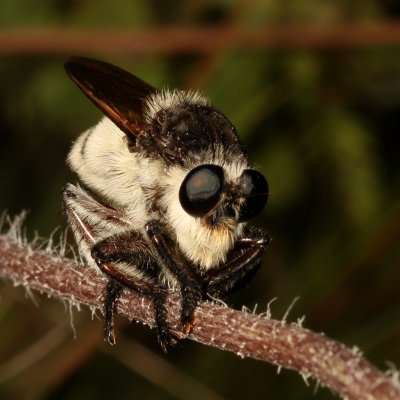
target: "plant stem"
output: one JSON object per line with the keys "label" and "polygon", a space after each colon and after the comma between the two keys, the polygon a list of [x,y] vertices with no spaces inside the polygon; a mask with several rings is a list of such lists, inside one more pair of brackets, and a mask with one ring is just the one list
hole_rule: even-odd
{"label": "plant stem", "polygon": [[[368,400],[394,400],[400,398],[400,388],[397,382],[374,367],[357,352],[321,334],[317,334],[296,324],[291,324],[261,316],[234,310],[222,305],[204,301],[196,310],[196,326],[187,338],[244,356],[266,361],[285,368],[295,369],[306,377],[313,377],[347,399]],[[95,270],[49,251],[35,249],[10,235],[0,235],[0,276],[30,289],[34,289],[75,303],[101,309],[103,304],[103,292],[107,282],[107,278]],[[150,298],[125,290],[117,305],[117,312],[124,316],[154,326],[152,302]],[[180,312],[179,295],[172,291],[168,296],[167,308],[171,326],[178,329]]]}

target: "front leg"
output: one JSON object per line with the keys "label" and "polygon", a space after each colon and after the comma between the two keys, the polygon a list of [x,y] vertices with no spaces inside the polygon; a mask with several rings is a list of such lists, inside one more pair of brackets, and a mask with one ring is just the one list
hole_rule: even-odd
{"label": "front leg", "polygon": [[170,245],[170,241],[169,236],[163,225],[154,220],[146,224],[145,228],[148,236],[156,251],[164,267],[175,277],[179,284],[182,297],[181,321],[184,333],[190,333],[194,324],[194,314],[196,307],[201,299],[201,287],[192,271],[173,249],[175,248]]}
{"label": "front leg", "polygon": [[261,262],[261,258],[263,253],[271,239],[264,231],[254,229],[249,231],[246,235],[239,239],[231,253],[231,259],[217,270],[211,270],[204,278],[204,291],[210,296],[214,298],[222,298],[248,283],[260,266]]}

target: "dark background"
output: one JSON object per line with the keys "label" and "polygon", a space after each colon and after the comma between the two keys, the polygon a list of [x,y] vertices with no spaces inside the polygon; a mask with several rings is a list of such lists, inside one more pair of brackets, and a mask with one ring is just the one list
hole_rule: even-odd
{"label": "dark background", "polygon": [[[101,118],[101,113],[79,92],[63,71],[63,64],[70,54],[101,58],[129,70],[155,86],[201,89],[234,123],[254,162],[269,180],[271,195],[266,210],[252,222],[268,230],[274,240],[264,257],[263,266],[250,286],[231,298],[230,305],[264,311],[271,300],[272,317],[281,318],[295,297],[300,297],[289,316],[289,322],[305,316],[305,326],[351,346],[358,346],[369,360],[384,371],[400,363],[400,168],[399,153],[400,93],[400,24],[396,24],[400,11],[397,1],[257,1],[105,1],[43,0],[39,2],[4,0],[0,2],[0,208],[13,216],[25,209],[30,210],[25,225],[28,237],[48,237],[56,227],[66,227],[61,211],[60,190],[66,182],[75,180],[63,162],[74,138]],[[189,342],[164,356],[151,329],[119,320],[119,343],[112,349],[102,342],[101,321],[87,309],[72,312],[76,340],[70,325],[69,306],[34,292],[34,302],[24,289],[3,280],[0,286],[0,399],[55,399],[144,398],[148,399],[203,398],[333,399],[335,395],[322,387],[314,394],[315,381],[306,386],[299,375],[290,371],[277,372],[277,367]],[[81,47],[88,30],[129,35],[137,31],[151,33],[167,26],[189,30],[219,26],[222,30],[200,42],[211,45],[208,51],[182,50],[173,40],[167,50],[158,50],[160,36],[150,37],[147,50],[112,49],[105,41],[96,44],[96,49]],[[212,48],[224,31],[233,28],[240,32],[280,27],[282,36],[294,26],[300,27],[298,35],[292,35],[275,45],[252,46],[252,42]],[[37,29],[48,29],[47,36],[67,30],[76,34],[49,49],[37,36]],[[359,32],[360,26],[378,26],[380,32],[354,40],[350,32]],[[335,28],[339,35],[332,40],[318,41],[326,28]],[[305,32],[311,27],[319,28],[307,39]],[[25,47],[13,40],[21,33]],[[26,44],[31,39],[37,44],[32,47]],[[12,30],[13,38],[4,36]]]}

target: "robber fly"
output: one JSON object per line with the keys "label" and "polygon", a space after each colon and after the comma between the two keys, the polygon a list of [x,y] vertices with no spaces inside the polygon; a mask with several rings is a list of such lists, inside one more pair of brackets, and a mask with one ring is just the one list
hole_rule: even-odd
{"label": "robber fly", "polygon": [[[67,184],[63,191],[63,206],[81,253],[89,265],[100,269],[108,278],[104,304],[104,337],[110,344],[114,344],[113,314],[116,302],[123,289],[127,288],[152,297],[159,340],[164,349],[190,333],[195,322],[194,313],[201,299],[222,298],[248,282],[260,265],[262,255],[269,242],[269,236],[261,230],[246,227],[246,221],[258,214],[266,205],[269,185],[263,175],[251,167],[245,150],[238,140],[236,130],[223,114],[210,105],[209,101],[199,93],[174,90],[157,90],[137,77],[117,67],[98,60],[74,57],[64,65],[67,73],[83,92],[105,115],[98,124],[84,132],[74,143],[68,157],[68,164],[78,177],[79,185]],[[168,325],[165,305],[168,289],[180,290],[181,296],[181,331],[174,330]]]}

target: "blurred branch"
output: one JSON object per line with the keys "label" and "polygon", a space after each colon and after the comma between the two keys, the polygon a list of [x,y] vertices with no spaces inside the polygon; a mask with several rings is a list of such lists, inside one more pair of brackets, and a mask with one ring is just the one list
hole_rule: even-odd
{"label": "blurred branch", "polygon": [[[394,377],[386,376],[369,363],[355,350],[350,350],[343,345],[326,337],[303,328],[298,324],[289,324],[262,316],[236,311],[224,306],[204,301],[196,311],[196,324],[192,333],[188,338],[202,343],[233,352],[239,355],[263,360],[283,367],[298,370],[305,378],[310,377],[318,379],[321,383],[336,391],[345,398],[362,400],[367,399],[392,400],[400,398],[400,388]],[[79,305],[83,304],[93,308],[102,308],[103,292],[107,281],[106,277],[94,270],[57,254],[49,248],[45,250],[36,250],[14,235],[2,235],[0,239],[0,276],[25,286],[28,290],[34,289]],[[124,316],[154,326],[152,299],[133,292],[125,291],[118,304],[117,312]],[[180,310],[178,293],[171,292],[168,301],[168,309],[171,327],[179,328]]]}
{"label": "blurred branch", "polygon": [[217,26],[203,27],[167,27],[141,31],[110,29],[101,29],[31,28],[0,28],[0,54],[96,54],[101,53],[118,54],[143,55],[173,53],[213,53],[219,51],[232,49],[251,50],[278,49],[312,49],[337,50],[376,46],[400,46],[400,22],[380,22],[378,23],[349,23],[329,26],[323,25],[280,25],[249,29],[229,24]]}

